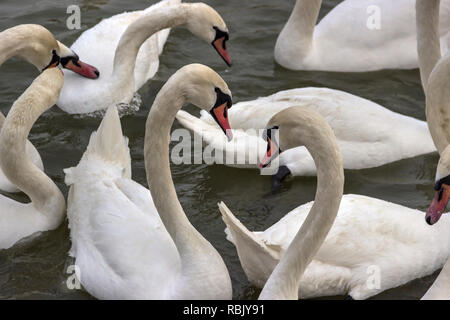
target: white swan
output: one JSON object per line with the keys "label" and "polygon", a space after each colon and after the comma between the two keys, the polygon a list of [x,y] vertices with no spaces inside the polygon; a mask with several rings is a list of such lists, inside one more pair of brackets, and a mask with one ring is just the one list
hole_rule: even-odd
{"label": "white swan", "polygon": [[[211,69],[201,65],[193,64],[181,68],[169,79],[157,95],[148,117],[146,126],[144,154],[148,182],[150,191],[131,179],[130,158],[127,140],[123,138],[117,108],[113,106],[109,108],[97,132],[92,135],[87,150],[76,168],[66,169],[66,182],[70,187],[68,202],[68,214],[72,243],[71,253],[76,259],[76,265],[80,268],[82,285],[93,296],[103,299],[231,299],[231,283],[227,269],[221,257],[208,241],[201,236],[188,220],[178,200],[169,168],[169,134],[176,113],[184,103],[190,102],[208,111],[223,113],[231,104],[230,92],[225,82]],[[219,124],[226,127],[226,120]]]}
{"label": "white swan", "polygon": [[[95,68],[80,61],[78,55],[55,39],[51,33],[45,28],[39,25],[26,24],[14,27],[0,32],[0,66],[7,60],[14,56],[19,56],[35,66],[40,71],[53,67],[60,63],[63,67],[88,77],[95,78]],[[27,139],[26,146],[26,152],[30,159],[39,169],[43,170],[43,164],[38,152],[32,144]],[[17,192],[20,190],[13,184],[9,180],[0,168],[0,190],[8,192]],[[0,111],[0,129],[2,128],[5,117]]]}
{"label": "white swan", "polygon": [[[393,112],[371,101],[341,91],[324,88],[302,88],[282,91],[270,96],[261,98],[251,101],[235,103],[229,112],[229,118],[234,138],[232,143],[227,144],[220,130],[214,126],[214,120],[208,113],[202,112],[200,119],[195,117],[184,111],[178,111],[177,120],[185,127],[201,136],[204,142],[228,159],[237,159],[234,163],[221,162],[230,166],[252,168],[256,169],[266,150],[266,144],[257,129],[263,129],[272,116],[280,111],[293,106],[314,110],[322,115],[332,128],[337,138],[342,156],[345,169],[359,169],[376,167],[392,162],[436,151],[426,123],[416,119]],[[285,177],[290,173],[294,176],[315,175],[316,169],[313,159],[305,147],[297,147],[282,153],[280,157],[280,170],[273,178],[272,188],[277,188]],[[238,158],[246,161],[237,162]]]}
{"label": "white swan", "polygon": [[[439,8],[440,0],[416,0],[418,40],[417,47],[419,57],[421,76],[426,98],[426,109],[427,121],[432,136],[440,155],[440,159],[437,168],[435,184],[436,195],[427,211],[426,222],[431,225],[437,223],[447,206],[450,196],[450,129],[449,125],[450,107],[450,53],[442,58],[440,50],[440,41],[438,32],[439,24]],[[450,258],[433,284],[422,299],[427,300],[443,299],[450,300]]]}
{"label": "white swan", "polygon": [[156,73],[159,63],[159,57],[169,32],[168,28],[184,25],[192,33],[199,38],[213,45],[218,52],[227,63],[231,64],[231,60],[228,54],[225,43],[228,39],[228,30],[224,21],[214,9],[204,3],[179,3],[180,1],[169,0],[160,2],[145,10],[117,15],[105,20],[82,34],[72,47],[85,57],[88,62],[98,65],[102,75],[100,79],[94,83],[66,74],[65,84],[57,104],[60,108],[69,113],[87,113],[105,109],[112,105],[131,102],[135,92],[150,78]]}
{"label": "white swan", "polygon": [[[273,135],[267,134],[268,142],[267,156],[262,163],[268,163],[272,158],[277,156],[279,150],[286,150],[304,144],[311,153],[318,167],[318,183],[315,201],[298,207],[290,212],[278,222],[263,232],[250,232],[231,212],[223,203],[218,204],[227,227],[228,239],[235,244],[243,268],[250,282],[257,287],[263,287],[278,262],[282,260],[301,226],[308,242],[301,244],[301,250],[296,246],[295,252],[301,251],[300,256],[302,268],[312,259],[301,279],[298,295],[302,298],[348,294],[355,299],[365,299],[386,290],[406,283],[412,280],[432,273],[444,264],[450,252],[450,216],[434,229],[423,222],[424,213],[385,201],[358,195],[344,195],[340,204],[338,215],[321,247],[318,233],[322,235],[332,221],[331,217],[318,215],[322,211],[327,212],[327,206],[336,204],[342,195],[342,189],[339,172],[340,158],[334,135],[329,134],[328,125],[312,110],[293,107],[280,112],[271,119],[267,128],[272,132],[274,128],[279,127],[279,140]],[[290,293],[283,298],[295,298],[293,290],[298,287],[291,282],[300,275],[287,270],[287,265],[282,268],[288,272],[281,283]],[[310,210],[316,213],[311,219],[317,220],[313,225],[309,224],[307,216]],[[379,284],[370,280],[375,271],[380,277]],[[318,242],[314,244],[320,248],[317,253],[311,248],[311,241]]]}
{"label": "white swan", "polygon": [[[412,69],[418,67],[416,43],[415,12],[414,8],[415,0],[346,0],[341,2],[332,10],[316,25],[322,0],[297,0],[289,19],[278,37],[275,47],[275,60],[283,67],[294,70],[316,70],[346,72],[359,72],[386,69]],[[443,0],[441,6],[441,14],[440,35],[443,41],[442,51],[447,52],[450,45],[450,0]]]}
{"label": "white swan", "polygon": [[59,68],[50,68],[37,77],[30,86],[14,103],[7,117],[0,134],[0,165],[7,178],[31,198],[31,203],[26,204],[17,202],[0,194],[0,249],[9,248],[21,239],[37,232],[55,229],[63,221],[65,210],[65,201],[61,192],[52,180],[41,170],[30,161],[26,152],[26,145],[27,137],[34,123],[42,113],[54,105],[63,85],[63,74]]}

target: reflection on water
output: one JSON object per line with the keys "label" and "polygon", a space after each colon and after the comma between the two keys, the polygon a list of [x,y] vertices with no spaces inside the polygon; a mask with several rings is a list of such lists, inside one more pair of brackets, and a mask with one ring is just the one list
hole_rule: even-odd
{"label": "reflection on water", "polygon": [[[143,141],[146,116],[156,94],[168,77],[183,65],[194,62],[207,64],[222,75],[229,85],[235,102],[266,96],[281,90],[307,86],[329,87],[346,91],[377,102],[397,112],[424,120],[424,101],[418,70],[404,71],[384,71],[356,74],[317,72],[295,72],[284,69],[274,63],[273,50],[276,38],[292,9],[292,1],[272,1],[210,0],[204,1],[218,10],[227,22],[231,36],[229,47],[234,66],[228,69],[212,48],[182,29],[173,30],[164,50],[159,70],[154,79],[138,91],[143,101],[140,110],[134,114],[121,117],[124,133],[129,137],[132,156],[133,178],[146,186],[143,156]],[[233,169],[217,165],[179,165],[171,168],[180,201],[193,224],[218,250],[227,264],[233,283],[233,298],[238,299],[250,299],[258,297],[259,291],[249,284],[241,267],[234,246],[225,240],[224,227],[216,203],[223,200],[250,230],[263,230],[276,222],[290,210],[314,198],[316,181],[313,177],[290,179],[278,195],[270,195],[270,177],[258,175],[258,171]],[[0,298],[86,299],[91,297],[83,291],[67,289],[67,267],[74,262],[67,254],[70,247],[69,231],[65,222],[59,229],[36,236],[8,250],[0,251]],[[0,30],[22,23],[39,23],[50,29],[58,39],[69,45],[85,30],[99,22],[102,18],[125,11],[131,11],[145,8],[156,1],[140,0],[129,1],[111,0],[68,0],[58,1],[36,0],[3,0],[0,4]],[[432,154],[402,161],[373,169],[346,172],[345,192],[367,195],[425,211],[433,196],[432,186],[438,157]],[[40,118],[32,130],[30,139],[41,153],[47,173],[67,195],[62,169],[73,166],[78,162],[87,145],[91,132],[99,126],[100,118],[70,116],[55,107]],[[5,113],[38,73],[33,67],[16,58],[0,67],[0,110]],[[391,290],[374,298],[391,299],[416,299],[422,296],[437,274]],[[65,23],[67,5],[80,4],[82,15],[82,30],[67,30]],[[336,0],[324,0],[321,17],[340,1]],[[15,200],[28,201],[25,195],[15,195]],[[188,111],[198,115],[198,109],[188,105]],[[173,128],[180,128],[176,122]]]}

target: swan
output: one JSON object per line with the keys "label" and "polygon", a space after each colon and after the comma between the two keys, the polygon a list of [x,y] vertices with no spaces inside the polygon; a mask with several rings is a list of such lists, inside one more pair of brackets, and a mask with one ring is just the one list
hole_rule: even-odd
{"label": "swan", "polygon": [[[211,44],[225,61],[231,66],[231,59],[225,46],[228,39],[228,29],[220,15],[211,7],[202,3],[183,3],[172,1],[162,1],[142,11],[133,12],[120,14],[104,20],[94,27],[84,32],[71,47],[85,57],[88,62],[99,66],[102,76],[95,84],[68,74],[65,79],[65,84],[57,104],[60,108],[69,113],[89,113],[99,110],[103,110],[114,104],[129,103],[132,99],[135,92],[150,78],[156,73],[159,63],[158,56],[161,52],[169,32],[168,28],[185,25],[192,34]],[[79,92],[84,92],[80,97]]]}
{"label": "swan", "polygon": [[44,172],[31,162],[26,153],[27,137],[34,123],[40,115],[54,105],[63,85],[63,72],[58,68],[50,68],[42,72],[33,82],[30,86],[14,103],[5,121],[0,134],[0,165],[7,178],[29,196],[31,203],[25,204],[0,195],[0,249],[8,249],[20,240],[37,232],[47,231],[57,228],[63,220],[65,211],[65,200],[61,192],[55,184]]}
{"label": "swan", "polygon": [[[156,97],[147,119],[144,146],[145,164],[150,191],[131,179],[130,155],[126,140],[123,136],[116,106],[109,107],[97,132],[92,134],[87,150],[77,166],[66,170],[66,184],[70,186],[68,201],[68,215],[72,246],[70,253],[75,259],[80,271],[82,285],[92,295],[101,299],[232,299],[231,283],[227,269],[221,257],[208,241],[190,224],[178,200],[171,176],[169,164],[169,134],[176,113],[184,103],[191,103],[211,112],[222,114],[231,106],[231,94],[225,82],[210,68],[196,63],[179,69],[166,83]],[[223,127],[227,126],[226,118],[218,118],[218,123]]]}
{"label": "swan", "polygon": [[[266,149],[266,144],[259,133],[258,128],[262,130],[273,115],[287,108],[296,106],[319,112],[328,122],[337,137],[345,169],[360,169],[376,167],[392,162],[436,151],[426,122],[393,112],[373,102],[348,93],[327,88],[298,88],[279,92],[267,97],[262,97],[252,101],[240,102],[235,104],[228,114],[234,137],[232,144],[227,144],[220,130],[214,126],[214,119],[207,113],[202,111],[200,119],[183,110],[178,112],[177,119],[184,127],[202,137],[203,142],[228,159],[236,159],[231,163],[224,161],[220,162],[233,167],[257,169]],[[278,189],[286,175],[299,176],[311,176],[317,174],[314,161],[309,152],[303,146],[284,151],[280,157],[280,170],[272,177],[272,189]]]}
{"label": "swan", "polygon": [[[440,156],[436,171],[435,184],[436,195],[427,211],[425,219],[430,226],[437,223],[446,209],[450,196],[450,129],[448,125],[450,101],[450,92],[448,82],[450,78],[450,54],[442,57],[440,50],[440,42],[438,30],[439,26],[439,0],[416,0],[418,39],[417,48],[418,52],[422,84],[425,92],[426,100],[426,114],[428,126]],[[450,257],[433,284],[422,298],[424,300],[434,300],[439,299],[450,300]]]}
{"label": "swan", "polygon": [[[60,63],[63,67],[90,78],[94,79],[98,77],[98,70],[94,67],[80,61],[78,55],[63,44],[55,39],[51,33],[45,28],[39,25],[26,24],[13,27],[0,32],[0,66],[7,60],[14,56],[18,56],[31,63],[40,71],[53,67]],[[34,146],[27,140],[26,143],[26,152],[31,161],[40,169],[43,170],[43,164],[40,155]],[[0,168],[0,190],[8,192],[17,192],[20,190],[13,184],[9,180]],[[6,118],[0,111],[0,131]]]}
{"label": "swan", "polygon": [[[348,295],[355,299],[366,299],[387,289],[399,286],[417,278],[429,275],[444,265],[450,251],[450,217],[445,218],[440,225],[434,228],[424,223],[422,212],[381,200],[360,195],[349,194],[342,196],[341,164],[340,155],[335,136],[329,133],[329,127],[315,111],[305,108],[291,107],[276,114],[269,122],[266,129],[267,153],[261,164],[267,164],[280,153],[299,145],[304,145],[311,152],[318,169],[318,183],[315,201],[300,206],[291,211],[275,224],[263,232],[250,232],[232,213],[223,203],[218,204],[226,226],[227,239],[235,244],[241,264],[249,280],[253,285],[262,288],[276,266],[280,269],[269,287],[273,287],[282,277],[284,281],[277,286],[278,290],[286,289],[289,293],[279,292],[282,298],[295,298],[293,289],[298,288],[297,281],[285,284],[294,279],[292,264],[297,271],[305,269],[298,292],[299,297],[304,298],[339,295]],[[287,258],[288,262],[281,262],[292,247],[293,240],[302,225],[301,232],[305,234],[296,238],[292,254],[296,255],[300,251],[300,260],[292,261],[293,255]],[[337,216],[322,246],[319,241],[333,221],[333,210],[327,207],[338,205],[342,197]],[[370,276],[380,275],[379,283]],[[279,131],[279,140],[271,133]],[[318,214],[307,218],[309,211]],[[305,243],[299,244],[300,239],[305,239]]]}
{"label": "swan", "polygon": [[[418,67],[418,60],[416,46],[416,33],[415,24],[410,22],[415,21],[415,0],[344,0],[333,9],[316,25],[322,0],[297,0],[288,21],[277,38],[274,53],[276,62],[287,69],[298,70],[314,70],[344,72],[361,72],[385,69],[413,69]],[[440,36],[443,41],[442,51],[447,52],[450,45],[450,0],[443,0],[441,6],[441,13]],[[381,19],[379,26],[371,26],[372,20],[377,18]]]}

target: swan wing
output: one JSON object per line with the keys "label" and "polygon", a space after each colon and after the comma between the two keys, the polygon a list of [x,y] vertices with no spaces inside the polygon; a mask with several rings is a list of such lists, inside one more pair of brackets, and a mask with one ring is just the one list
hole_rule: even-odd
{"label": "swan wing", "polygon": [[148,190],[136,183],[125,179],[111,180],[107,180],[91,182],[90,185],[74,184],[68,211],[74,254],[82,275],[81,282],[90,293],[99,298],[163,298],[181,267],[178,252],[150,200],[144,199],[145,195],[150,194]]}

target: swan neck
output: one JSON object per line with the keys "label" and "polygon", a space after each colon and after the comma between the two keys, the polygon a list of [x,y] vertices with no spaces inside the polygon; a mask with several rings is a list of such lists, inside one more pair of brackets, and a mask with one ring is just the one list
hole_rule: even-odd
{"label": "swan neck", "polygon": [[341,199],[343,194],[344,176],[342,160],[336,139],[331,129],[328,125],[313,127],[314,132],[295,133],[305,137],[308,141],[303,140],[305,146],[311,154],[317,167],[317,189],[314,203],[305,221],[279,263],[269,278],[261,294],[260,299],[298,299],[298,292],[302,275],[320,248],[332,226],[338,212]]}
{"label": "swan neck", "polygon": [[425,90],[427,86],[430,75],[437,63],[441,58],[439,24],[439,16],[440,0],[416,0],[416,14],[417,36],[417,47],[419,60],[419,64],[422,84]]}
{"label": "swan neck", "polygon": [[[49,177],[31,162],[26,152],[26,148],[27,138],[33,125],[40,115],[54,105],[43,102],[48,98],[38,92],[30,92],[30,87],[13,105],[3,125],[0,135],[0,164],[3,171],[10,181],[14,184],[22,191],[29,196],[34,207],[40,212],[50,216],[55,219],[61,219],[65,209],[65,200],[60,190]],[[59,91],[62,86],[62,81],[60,85],[55,85],[54,100],[56,101]]]}
{"label": "swan neck", "polygon": [[287,55],[292,59],[296,59],[304,57],[309,53],[312,47],[313,43],[314,30],[317,22],[322,2],[322,0],[297,0],[293,10],[286,24],[278,37],[275,49],[277,55],[282,56]]}
{"label": "swan neck", "polygon": [[[190,223],[178,199],[172,179],[169,163],[169,153],[170,133],[171,127],[175,119],[176,114],[185,102],[185,98],[182,87],[183,78],[176,74],[167,81],[156,97],[147,119],[146,126],[144,146],[144,151],[145,165],[149,187],[156,207],[161,218],[165,226],[175,243],[181,255],[188,253],[193,250],[198,250],[206,244],[210,245]],[[193,242],[197,244],[193,246]]]}
{"label": "swan neck", "polygon": [[14,56],[18,56],[21,51],[23,47],[23,43],[17,35],[14,29],[8,29],[0,33],[0,66],[9,59]]}
{"label": "swan neck", "polygon": [[134,71],[137,57],[140,48],[145,41],[157,32],[164,29],[178,26],[186,23],[188,10],[186,4],[180,4],[152,10],[144,14],[129,26],[121,37],[115,53],[113,68],[113,81],[119,82],[124,79],[128,82],[134,80]]}

